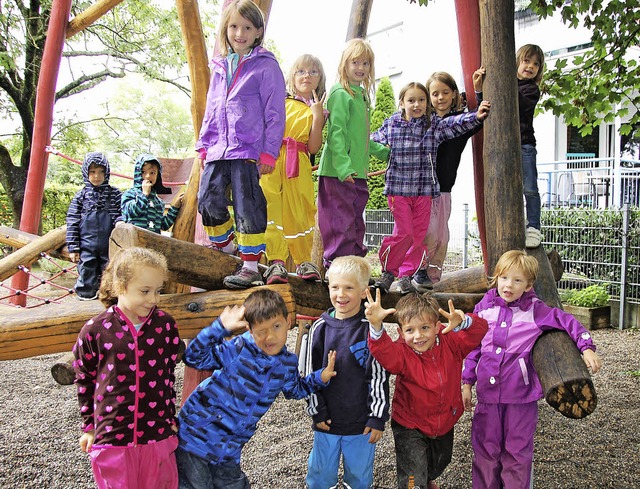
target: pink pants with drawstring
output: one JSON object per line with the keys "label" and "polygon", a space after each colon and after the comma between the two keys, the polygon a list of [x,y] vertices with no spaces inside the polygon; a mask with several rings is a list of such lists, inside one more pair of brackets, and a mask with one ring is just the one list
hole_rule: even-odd
{"label": "pink pants with drawstring", "polygon": [[95,445],[89,454],[95,481],[98,489],[178,489],[178,475],[175,454],[178,444],[178,436],[172,436],[159,442],[131,447],[106,447]]}

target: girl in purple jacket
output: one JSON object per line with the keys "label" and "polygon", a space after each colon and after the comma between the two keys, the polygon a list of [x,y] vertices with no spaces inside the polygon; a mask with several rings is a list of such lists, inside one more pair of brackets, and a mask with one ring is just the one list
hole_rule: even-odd
{"label": "girl in purple jacket", "polygon": [[462,394],[465,410],[472,411],[471,386],[476,383],[477,404],[472,421],[472,446],[474,451],[472,480],[474,489],[493,488],[528,489],[531,483],[534,438],[538,417],[537,401],[544,395],[532,361],[532,349],[537,339],[544,331],[555,329],[566,331],[582,353],[584,361],[593,374],[602,367],[590,334],[574,317],[558,308],[549,307],[536,296],[533,287],[538,271],[538,261],[521,250],[512,250],[503,254],[497,262],[491,283],[492,287],[473,311],[488,322],[489,328],[480,345],[466,357],[462,374],[463,390]]}
{"label": "girl in purple jacket", "polygon": [[[224,286],[233,289],[242,289],[263,284],[262,276],[258,271],[258,262],[265,250],[266,201],[259,184],[259,175],[272,172],[281,147],[285,126],[285,82],[279,66],[273,54],[261,46],[264,36],[265,21],[260,9],[250,0],[234,0],[227,6],[222,15],[218,37],[221,54],[213,59],[211,65],[211,79],[203,122],[196,148],[204,164],[198,195],[198,208],[212,248],[231,254],[237,251],[244,264],[240,270],[224,279]],[[228,205],[233,205],[234,220],[228,210]],[[226,191],[230,186],[232,198],[231,203]]]}

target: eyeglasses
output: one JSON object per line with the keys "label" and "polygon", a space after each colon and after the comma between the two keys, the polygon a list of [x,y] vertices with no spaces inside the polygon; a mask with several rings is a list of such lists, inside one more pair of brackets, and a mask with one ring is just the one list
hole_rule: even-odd
{"label": "eyeglasses", "polygon": [[303,70],[298,70],[294,72],[295,76],[304,77],[302,76],[308,75],[311,77],[318,77],[320,74],[318,70],[313,70],[309,71]]}

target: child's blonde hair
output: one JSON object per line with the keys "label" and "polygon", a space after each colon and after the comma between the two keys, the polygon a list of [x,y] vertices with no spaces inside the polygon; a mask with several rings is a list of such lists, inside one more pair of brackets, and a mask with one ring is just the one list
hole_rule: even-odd
{"label": "child's blonde hair", "polygon": [[338,81],[346,91],[353,96],[354,93],[350,86],[347,71],[348,63],[355,59],[361,59],[370,62],[369,76],[363,81],[363,87],[367,100],[372,100],[375,78],[374,64],[375,56],[372,47],[366,40],[359,38],[355,38],[348,41],[342,53],[338,68]]}
{"label": "child's blonde hair", "polygon": [[537,55],[540,65],[538,72],[535,78],[534,77],[534,82],[539,85],[543,77],[544,68],[545,64],[545,56],[543,51],[538,45],[532,44],[525,44],[518,49],[516,55],[516,67],[518,67],[522,61],[526,58],[530,58]]}
{"label": "child's blonde hair", "polygon": [[331,284],[332,278],[337,275],[352,275],[356,277],[356,280],[363,290],[367,288],[369,283],[369,279],[371,275],[371,267],[368,261],[362,257],[350,255],[336,258],[331,264],[326,274],[330,284]]}
{"label": "child's blonde hair", "polygon": [[257,37],[251,48],[261,45],[264,39],[265,20],[262,12],[258,6],[250,0],[233,0],[223,11],[220,21],[220,25],[218,33],[218,42],[221,54],[227,56],[232,49],[229,39],[227,37],[227,30],[232,13],[237,12],[244,18],[253,24],[254,27],[259,30],[262,29],[261,35]]}
{"label": "child's blonde hair", "polygon": [[292,95],[296,95],[295,80],[295,73],[302,67],[314,67],[318,70],[319,74],[318,86],[316,90],[316,93],[319,99],[323,96],[326,90],[326,76],[321,61],[316,57],[310,54],[304,54],[299,56],[292,65],[289,71],[286,82],[288,92]]}
{"label": "child's blonde hair", "polygon": [[138,268],[144,266],[160,269],[166,277],[168,273],[167,262],[165,256],[160,253],[150,249],[139,247],[134,247],[119,250],[109,262],[102,275],[100,287],[98,295],[100,301],[107,307],[116,304],[119,296],[125,292],[127,284],[132,280]]}
{"label": "child's blonde hair", "polygon": [[397,321],[401,328],[415,318],[420,318],[425,317],[434,323],[438,321],[440,315],[439,310],[440,306],[433,296],[429,293],[423,294],[412,292],[402,297],[397,303],[395,316]]}
{"label": "child's blonde hair", "polygon": [[[425,86],[418,82],[410,82],[404,86],[400,91],[398,96],[399,106],[403,118],[406,118],[406,114],[405,109],[401,105],[405,96],[407,91],[411,89],[417,89],[422,90],[425,94],[429,101],[429,94]],[[427,101],[427,107],[429,104]]]}
{"label": "child's blonde hair", "polygon": [[437,82],[443,83],[455,92],[450,110],[456,112],[462,110],[463,106],[463,99],[455,80],[448,72],[434,72],[427,81],[425,85],[427,90],[429,111],[432,112],[433,108],[430,97],[430,87],[432,83]]}
{"label": "child's blonde hair", "polygon": [[497,287],[498,278],[507,271],[513,269],[522,272],[529,281],[529,285],[533,285],[537,277],[539,266],[537,259],[534,257],[521,250],[511,250],[504,253],[499,259],[494,268],[494,275],[490,279],[490,287]]}

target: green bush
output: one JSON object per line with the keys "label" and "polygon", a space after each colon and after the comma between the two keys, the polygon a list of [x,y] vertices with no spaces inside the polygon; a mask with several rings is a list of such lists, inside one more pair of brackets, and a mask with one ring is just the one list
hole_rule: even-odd
{"label": "green bush", "polygon": [[608,284],[595,284],[579,290],[574,289],[566,290],[561,294],[561,299],[564,303],[575,306],[584,307],[600,307],[608,305],[611,297],[608,291]]}

